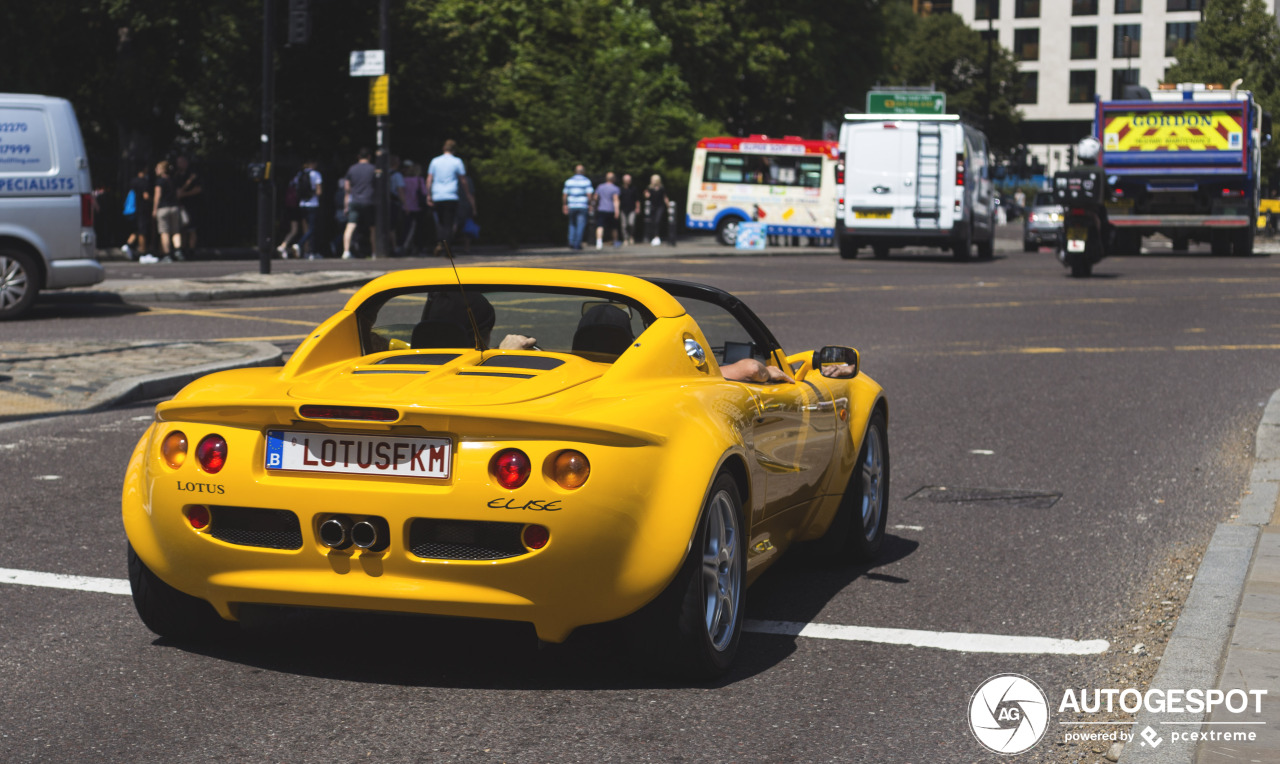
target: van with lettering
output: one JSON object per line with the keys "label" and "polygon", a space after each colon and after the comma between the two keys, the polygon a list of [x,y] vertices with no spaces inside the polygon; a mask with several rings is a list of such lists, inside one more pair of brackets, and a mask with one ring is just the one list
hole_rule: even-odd
{"label": "van with lettering", "polygon": [[16,318],[29,310],[39,291],[96,284],[104,279],[104,270],[96,258],[93,197],[87,154],[73,108],[67,100],[48,96],[0,93],[0,320]]}

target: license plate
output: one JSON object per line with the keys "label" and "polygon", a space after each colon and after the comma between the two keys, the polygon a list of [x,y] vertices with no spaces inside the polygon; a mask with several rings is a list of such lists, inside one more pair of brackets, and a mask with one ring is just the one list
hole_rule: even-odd
{"label": "license plate", "polygon": [[884,210],[882,211],[855,211],[855,219],[890,219],[892,215],[892,211]]}
{"label": "license plate", "polygon": [[372,435],[336,434],[296,431],[273,431],[267,431],[265,463],[266,469],[389,476],[431,479],[448,479],[451,473],[452,442],[447,438],[418,438]]}

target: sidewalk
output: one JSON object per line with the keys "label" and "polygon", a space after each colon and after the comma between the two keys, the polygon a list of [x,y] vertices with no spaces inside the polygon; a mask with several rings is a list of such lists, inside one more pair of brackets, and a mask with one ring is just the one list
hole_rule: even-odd
{"label": "sidewalk", "polygon": [[[1216,689],[1224,692],[1265,690],[1256,712],[1253,697],[1248,696],[1248,711],[1234,714],[1220,706],[1211,714],[1141,712],[1132,727],[1134,735],[1119,758],[1120,764],[1218,764],[1280,761],[1280,505],[1280,393],[1277,389],[1266,406],[1255,439],[1255,462],[1238,515],[1218,526],[1196,575],[1195,582],[1150,687],[1163,690]],[[1248,737],[1252,733],[1254,740],[1222,740],[1223,735]],[[1154,745],[1142,739],[1149,726]]]}
{"label": "sidewalk", "polygon": [[87,341],[75,343],[0,343],[0,422],[93,411],[132,401],[171,395],[196,378],[219,370],[281,363],[282,350],[268,342],[117,342]]}

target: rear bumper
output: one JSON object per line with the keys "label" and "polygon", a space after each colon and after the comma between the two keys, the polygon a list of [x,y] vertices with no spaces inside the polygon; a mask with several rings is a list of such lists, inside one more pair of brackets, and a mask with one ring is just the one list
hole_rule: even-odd
{"label": "rear bumper", "polygon": [[968,231],[968,223],[961,221],[951,227],[931,229],[903,228],[880,228],[860,226],[854,227],[843,224],[837,224],[837,236],[853,242],[855,246],[878,245],[900,246],[919,245],[935,247],[947,245],[956,240],[964,238]]}
{"label": "rear bumper", "polygon": [[51,289],[93,285],[102,282],[105,277],[105,271],[103,267],[96,259],[75,259],[73,260],[55,260],[49,263],[49,267],[46,288]]}
{"label": "rear bumper", "polygon": [[1107,221],[1112,226],[1121,228],[1144,229],[1152,231],[1169,229],[1224,228],[1248,228],[1254,224],[1254,220],[1244,215],[1126,215],[1108,214]]}

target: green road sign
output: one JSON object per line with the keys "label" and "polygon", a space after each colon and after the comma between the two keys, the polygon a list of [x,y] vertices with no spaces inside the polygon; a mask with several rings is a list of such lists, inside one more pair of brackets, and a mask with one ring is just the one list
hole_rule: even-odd
{"label": "green road sign", "polygon": [[867,95],[867,114],[944,114],[946,97],[943,92],[914,92],[870,91]]}

